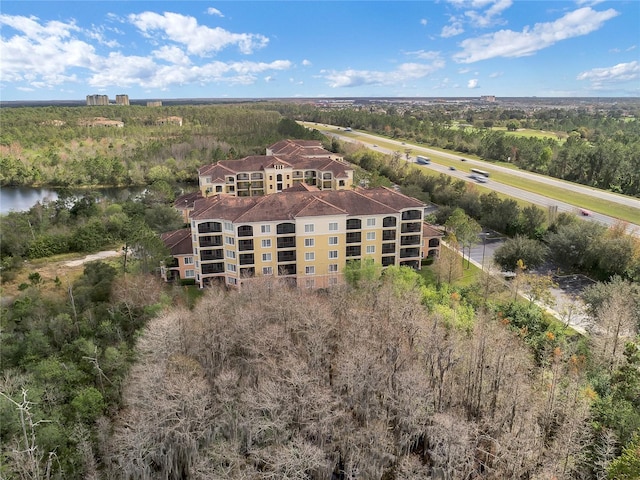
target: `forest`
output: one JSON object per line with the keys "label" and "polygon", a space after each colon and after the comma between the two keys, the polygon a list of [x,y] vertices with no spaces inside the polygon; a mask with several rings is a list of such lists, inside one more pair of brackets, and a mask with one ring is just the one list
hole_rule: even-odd
{"label": "forest", "polygon": [[[515,266],[517,277],[507,290],[484,271],[466,285],[454,281],[464,266],[459,256],[445,253],[433,267],[435,280],[403,267],[380,270],[372,264],[350,265],[344,287],[304,292],[258,277],[241,290],[195,289],[160,282],[154,270],[167,253],[156,235],[183,225],[171,206],[178,184],[204,164],[264,151],[265,146],[283,138],[319,138],[270,105],[225,106],[168,107],[159,114],[183,116],[185,128],[156,124],[148,109],[116,110],[108,107],[20,109],[2,111],[3,127],[8,118],[17,126],[2,129],[2,179],[7,181],[5,166],[15,161],[23,172],[40,171],[39,183],[31,176],[25,184],[52,184],[53,173],[73,184],[100,185],[98,170],[81,168],[84,158],[109,158],[125,172],[116,183],[148,185],[147,195],[117,203],[101,202],[91,195],[68,197],[0,217],[0,247],[2,283],[0,414],[0,478],[156,479],[215,478],[382,479],[634,479],[640,475],[640,341],[640,291],[638,284],[640,248],[622,226],[604,231],[570,216],[549,219],[543,211],[489,194],[483,195],[451,179],[418,175],[397,159],[326,140],[325,147],[343,154],[371,184],[399,184],[404,193],[440,204],[432,220],[446,226],[449,240],[464,248],[481,223],[511,235],[500,264]],[[541,253],[568,271],[586,272],[599,280],[582,295],[593,325],[587,338],[548,316],[534,300],[545,297],[545,288],[523,266],[534,266]],[[89,263],[76,275],[44,278],[36,265],[103,248],[123,249],[117,260]],[[80,126],[86,116],[126,119],[123,130]],[[55,165],[41,161],[50,143]]]}

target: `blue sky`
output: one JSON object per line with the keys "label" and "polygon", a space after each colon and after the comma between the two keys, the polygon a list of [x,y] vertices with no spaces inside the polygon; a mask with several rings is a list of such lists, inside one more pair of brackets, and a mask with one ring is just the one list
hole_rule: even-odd
{"label": "blue sky", "polygon": [[24,1],[1,0],[0,13],[0,100],[83,100],[87,94],[128,94],[131,99],[208,98],[352,97],[476,97],[482,95],[560,97],[640,96],[640,1],[563,0],[302,1]]}

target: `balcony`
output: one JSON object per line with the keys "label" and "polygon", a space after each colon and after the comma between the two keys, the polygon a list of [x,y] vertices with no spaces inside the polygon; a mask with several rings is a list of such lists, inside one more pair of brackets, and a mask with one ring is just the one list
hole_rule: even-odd
{"label": "balcony", "polygon": [[438,238],[431,238],[428,243],[428,247],[432,248],[439,247],[440,245],[440,239]]}
{"label": "balcony", "polygon": [[219,263],[214,263],[202,264],[201,270],[203,275],[224,273],[224,262],[217,262]]}
{"label": "balcony", "polygon": [[420,249],[418,248],[401,248],[400,251],[400,258],[408,258],[419,257],[420,255]]}
{"label": "balcony", "polygon": [[200,253],[200,260],[203,261],[222,260],[224,257],[223,249],[218,249],[214,250],[201,250]]}
{"label": "balcony", "polygon": [[409,235],[405,236],[401,236],[401,245],[420,245],[422,241],[422,237],[419,235]]}
{"label": "balcony", "polygon": [[248,225],[238,226],[238,237],[253,236],[253,227]]}
{"label": "balcony", "polygon": [[252,265],[255,263],[254,258],[254,254],[240,254],[239,257],[239,261],[240,265]]}
{"label": "balcony", "polygon": [[179,262],[177,258],[173,257],[172,257],[171,261],[167,263],[166,263],[165,267],[168,269],[176,268],[179,267]]}
{"label": "balcony", "polygon": [[250,179],[249,174],[245,173],[238,173],[236,177],[238,181],[245,181]]}
{"label": "balcony", "polygon": [[350,232],[346,233],[346,242],[347,244],[354,243],[360,243],[361,241],[361,232]]}
{"label": "balcony", "polygon": [[285,251],[277,252],[277,259],[278,263],[291,262],[295,262],[296,260],[296,251],[294,250],[292,251]]}
{"label": "balcony", "polygon": [[396,239],[396,231],[395,229],[393,230],[383,230],[382,237],[382,241],[392,241]]}
{"label": "balcony", "polygon": [[396,217],[385,217],[383,220],[383,228],[387,228],[396,227],[397,223],[397,221]]}
{"label": "balcony", "polygon": [[346,223],[346,229],[349,230],[361,229],[361,220],[359,219],[348,219]]}
{"label": "balcony", "polygon": [[222,235],[217,235],[215,236],[204,236],[199,238],[199,247],[203,248],[208,247],[213,247],[222,246],[223,242],[222,237]]}
{"label": "balcony", "polygon": [[279,235],[291,234],[295,234],[295,224],[291,223],[283,223],[277,225],[276,232]]}
{"label": "balcony", "polygon": [[249,251],[254,250],[254,246],[253,239],[246,239],[244,240],[239,240],[238,243],[238,250],[241,251]]}
{"label": "balcony", "polygon": [[420,222],[413,222],[411,223],[403,223],[401,227],[401,233],[416,233],[421,232],[422,228],[422,223]]}
{"label": "balcony", "polygon": [[361,255],[361,246],[347,246],[346,249],[346,257],[357,257]]}
{"label": "balcony", "polygon": [[420,210],[410,210],[402,212],[402,219],[403,221],[412,220],[421,220],[422,218],[422,211]]}
{"label": "balcony", "polygon": [[278,276],[296,275],[296,264],[294,263],[295,264],[279,265],[278,268]]}
{"label": "balcony", "polygon": [[198,225],[198,233],[213,233],[222,232],[222,224],[219,222],[203,222]]}
{"label": "balcony", "polygon": [[382,266],[384,267],[388,266],[396,264],[395,263],[395,256],[383,256],[382,259]]}
{"label": "balcony", "polygon": [[278,249],[293,248],[297,247],[296,246],[296,239],[295,235],[290,237],[278,237],[277,240],[276,245]]}
{"label": "balcony", "polygon": [[384,244],[382,246],[382,254],[390,254],[395,253],[396,245],[395,241],[394,243],[390,243]]}
{"label": "balcony", "polygon": [[245,268],[241,268],[240,271],[240,276],[243,278],[247,278],[254,277],[255,275],[255,268],[253,267],[249,267]]}

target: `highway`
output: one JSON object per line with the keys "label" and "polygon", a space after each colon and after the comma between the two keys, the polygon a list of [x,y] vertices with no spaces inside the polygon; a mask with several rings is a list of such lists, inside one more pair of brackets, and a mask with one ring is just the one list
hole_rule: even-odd
{"label": "highway", "polygon": [[[398,141],[366,133],[353,131],[348,136],[336,134],[334,130],[340,127],[317,124],[309,124],[313,127],[324,133],[348,142],[360,143],[374,150],[389,154],[411,148],[413,155],[437,156],[458,160],[465,157],[465,163],[461,162],[461,166],[473,166],[512,175],[516,174],[520,177],[581,194],[603,199],[640,210],[640,199],[617,194],[521,170],[516,171],[505,167],[475,160],[453,153],[448,153]],[[556,205],[558,212],[567,212],[579,214],[581,210],[581,206],[567,203],[535,193],[488,179],[486,183],[478,184],[484,187],[520,200],[526,201],[544,208]],[[432,161],[429,165],[420,165],[421,168],[425,168],[473,183],[479,183],[470,177],[469,173],[456,170],[450,170],[448,166],[441,165]],[[581,217],[586,220],[596,221],[605,225],[610,226],[618,222],[618,219],[595,212],[589,212],[589,215]],[[636,236],[640,237],[640,225],[629,223],[629,232]],[[399,148],[393,149],[375,146],[376,142],[387,144],[396,144]],[[408,161],[416,161],[414,156]]]}

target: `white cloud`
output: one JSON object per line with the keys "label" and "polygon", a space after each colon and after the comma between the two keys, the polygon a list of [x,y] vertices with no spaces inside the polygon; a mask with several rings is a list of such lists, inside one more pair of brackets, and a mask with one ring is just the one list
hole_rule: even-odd
{"label": "white cloud", "polygon": [[97,26],[93,25],[91,30],[87,31],[86,33],[88,37],[95,40],[100,44],[110,48],[120,47],[119,41],[115,40],[110,40],[106,38],[105,34],[105,30],[104,26]]}
{"label": "white cloud", "polygon": [[186,46],[187,51],[191,54],[203,56],[217,52],[229,46],[236,45],[243,54],[250,54],[255,50],[265,47],[269,39],[259,34],[239,33],[233,33],[218,27],[212,28],[198,24],[197,19],[193,17],[175,13],[166,12],[162,15],[152,12],[144,12],[140,14],[132,14],[128,16],[129,21],[144,35],[152,39],[157,32],[163,40],[167,39]]}
{"label": "white cloud", "polygon": [[172,64],[185,65],[189,65],[191,62],[190,58],[178,47],[174,46],[162,46],[161,48],[152,52],[153,56],[158,59]]}
{"label": "white cloud", "polygon": [[[79,28],[72,22],[41,22],[35,17],[27,17],[0,15],[0,23],[3,27],[3,34],[10,28],[18,32],[12,36],[4,35],[0,39],[1,58],[0,83],[15,82],[23,89],[45,89],[68,82],[91,86],[98,89],[139,86],[150,89],[155,88],[164,90],[174,85],[196,84],[205,85],[210,83],[249,84],[256,82],[259,75],[274,71],[291,69],[292,64],[289,60],[277,60],[270,62],[212,62],[195,66],[185,50],[194,45],[160,45],[147,56],[126,55],[121,52],[113,51],[106,56],[97,54],[92,45],[75,37],[85,35],[99,42],[95,34],[101,31],[94,28],[88,32]],[[164,25],[171,36],[174,28],[187,18],[183,17],[170,26]],[[201,35],[200,41],[207,35],[197,28],[191,31]],[[244,40],[234,36],[233,40],[241,44]],[[163,22],[168,17],[162,17],[156,21]],[[150,29],[155,29],[152,22]]]}
{"label": "white cloud", "polygon": [[0,74],[2,81],[17,82],[25,82],[37,88],[48,87],[70,81],[75,81],[75,74],[67,71],[73,68],[91,68],[99,59],[93,46],[83,41],[77,39],[74,35],[81,31],[74,22],[66,23],[56,21],[40,24],[37,17],[31,17],[0,15],[0,25],[6,25],[16,30],[20,33],[9,38],[4,36],[0,40],[0,49],[2,53]]}
{"label": "white cloud", "polygon": [[446,38],[456,36],[464,32],[464,27],[463,29],[461,22],[455,21],[448,25],[444,26],[441,31],[441,37]]}
{"label": "white cloud", "polygon": [[478,79],[470,79],[467,84],[467,88],[472,89],[474,89],[478,88]]}
{"label": "white cloud", "polygon": [[405,52],[405,55],[412,56],[422,60],[440,60],[440,52],[436,51],[431,51],[419,50],[417,51],[411,51]]}
{"label": "white cloud", "polygon": [[489,78],[497,78],[503,75],[505,73],[501,72],[494,72],[489,75]]}
{"label": "white cloud", "polygon": [[267,76],[263,78],[266,83],[269,83],[275,80],[276,79],[272,76]]}
{"label": "white cloud", "polygon": [[420,20],[420,24],[424,26],[426,26],[428,22],[426,18],[425,20],[424,18]]}
{"label": "white cloud", "polygon": [[491,2],[474,2],[477,4],[482,3],[481,8],[489,4],[490,6],[486,11],[480,12],[473,10],[466,11],[465,14],[473,25],[481,27],[487,27],[497,22],[497,17],[499,17],[501,13],[512,5],[512,0],[492,0]]}
{"label": "white cloud", "polygon": [[444,62],[441,60],[436,60],[431,64],[407,63],[399,65],[397,69],[389,72],[350,69],[342,71],[324,70],[321,72],[324,77],[332,88],[348,87],[355,87],[365,85],[395,85],[408,80],[413,80],[423,78],[444,67]]}
{"label": "white cloud", "polygon": [[203,65],[161,65],[146,57],[126,56],[119,53],[112,53],[102,66],[89,80],[89,84],[95,87],[102,87],[119,86],[124,87],[137,85],[148,88],[166,89],[171,86],[176,85],[195,84],[206,85],[210,83],[222,82],[232,84],[251,84],[256,82],[257,75],[272,70],[285,70],[291,67],[291,62],[280,60],[268,63],[262,62],[234,62],[228,63],[216,61]]}
{"label": "white cloud", "polygon": [[207,14],[220,17],[224,17],[220,10],[217,9],[212,7],[209,7],[206,12]]}
{"label": "white cloud", "polygon": [[502,30],[475,38],[466,39],[460,43],[463,50],[453,56],[455,61],[463,63],[471,63],[496,57],[518,57],[531,55],[537,51],[550,46],[562,40],[588,34],[600,28],[604,22],[618,15],[617,11],[610,9],[603,11],[595,11],[588,7],[585,7],[568,13],[554,22],[541,23],[535,24],[533,28],[526,27],[521,33],[510,30]]}
{"label": "white cloud", "polygon": [[507,9],[513,4],[513,0],[447,0],[450,4],[454,5],[457,9],[464,10],[463,15],[457,19],[455,24],[452,18],[451,25],[444,28],[441,35],[444,37],[450,37],[461,33],[463,21],[471,25],[475,28],[482,27],[486,27],[504,22],[500,17],[503,11]]}
{"label": "white cloud", "polygon": [[588,71],[582,72],[577,76],[577,80],[586,80],[591,81],[593,89],[600,89],[612,84],[628,82],[632,80],[636,80],[640,78],[640,62],[636,61],[626,63],[621,63],[611,67],[595,68]]}
{"label": "white cloud", "polygon": [[302,65],[306,67],[310,66],[312,65],[311,61],[310,61],[306,59],[305,58],[302,62]]}

